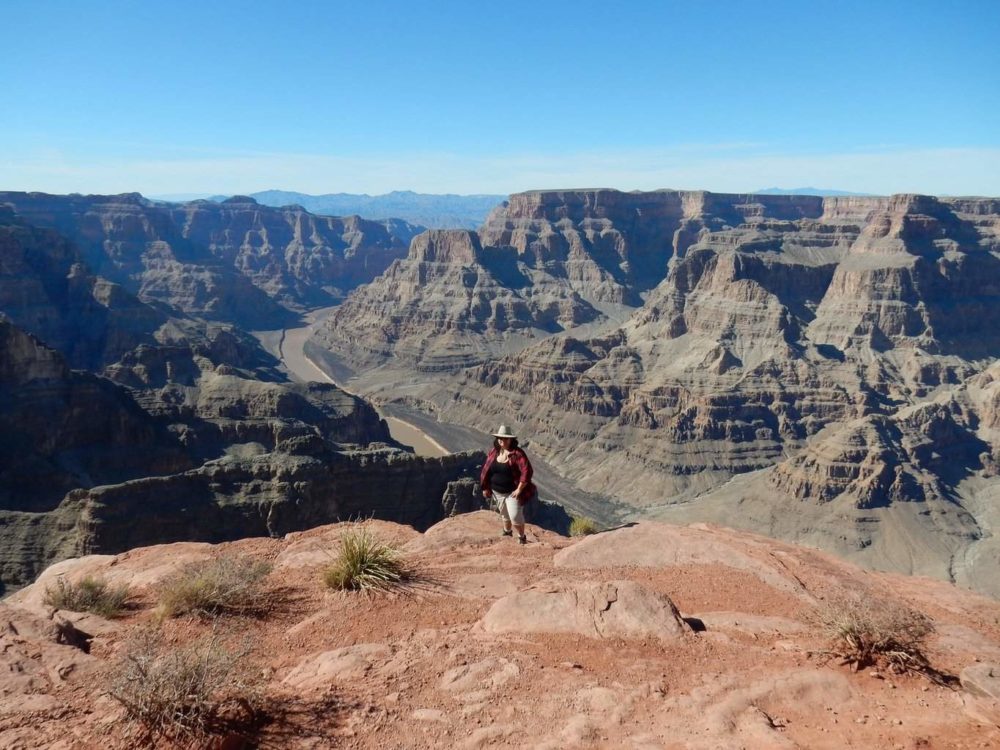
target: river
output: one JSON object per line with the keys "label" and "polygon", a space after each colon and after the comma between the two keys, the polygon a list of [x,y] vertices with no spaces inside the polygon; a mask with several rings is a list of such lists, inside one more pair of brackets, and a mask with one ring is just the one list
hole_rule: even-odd
{"label": "river", "polygon": [[[281,360],[292,377],[305,382],[314,381],[331,383],[348,393],[352,393],[344,384],[336,382],[304,353],[304,344],[314,330],[335,308],[331,307],[313,310],[305,318],[307,325],[297,328],[285,329],[281,331],[259,331],[253,333],[265,348]],[[391,436],[399,443],[412,447],[415,453],[422,456],[442,456],[451,453],[443,445],[410,422],[379,410],[380,416],[387,422]]]}
{"label": "river", "polygon": [[[487,449],[493,439],[488,434],[470,427],[440,422],[433,417],[400,404],[390,403],[377,408],[381,417],[386,420],[393,438],[401,444],[412,447],[418,456],[439,456],[476,448]],[[585,515],[608,528],[626,520],[628,509],[605,496],[587,491],[568,480],[538,456],[533,456],[534,479],[544,500],[557,503],[574,513]],[[261,342],[265,349],[282,360],[292,377],[296,380],[330,382],[349,393],[343,382],[338,382],[304,353],[304,345],[314,329],[336,308],[331,307],[314,310],[305,317],[306,326],[274,331],[259,331],[253,333]]]}

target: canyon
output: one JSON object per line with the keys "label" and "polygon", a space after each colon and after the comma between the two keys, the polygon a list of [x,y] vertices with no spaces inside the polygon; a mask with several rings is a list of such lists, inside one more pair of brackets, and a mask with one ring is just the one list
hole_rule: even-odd
{"label": "canyon", "polygon": [[[136,196],[92,197],[3,194],[0,209],[0,582],[0,592],[28,584],[48,564],[66,557],[180,540],[213,541],[276,534],[348,518],[387,517],[423,528],[452,513],[480,506],[473,493],[481,453],[419,458],[392,439],[385,422],[368,403],[327,383],[294,383],[277,359],[239,326],[262,321],[276,309],[279,321],[297,319],[296,309],[311,297],[351,286],[405,245],[382,225],[296,216],[241,202],[210,206],[205,214],[200,203],[173,214]],[[247,237],[278,236],[293,223],[279,249],[246,246]],[[268,256],[273,278],[242,261],[254,250]],[[341,258],[320,277],[309,275],[321,258]],[[308,285],[296,286],[295,273],[307,274]],[[94,272],[92,262],[118,281]],[[342,234],[323,236],[323,226]]]}
{"label": "canyon", "polygon": [[[514,426],[547,476],[552,499],[607,526],[644,519],[709,521],[820,547],[875,569],[934,576],[998,596],[1000,453],[1000,200],[992,198],[731,195],[694,191],[565,190],[518,193],[493,210],[479,229],[427,230],[402,221],[312,215],[301,207],[270,208],[248,197],[170,205],[140,197],[0,193],[0,309],[4,314],[4,418],[15,436],[22,421],[34,438],[5,441],[4,526],[11,540],[3,581],[17,587],[58,557],[186,538],[214,541],[250,534],[276,534],[369,512],[425,527],[456,509],[478,508],[474,477],[479,454],[419,458],[394,441],[376,409],[417,426],[448,449],[478,447],[499,422]],[[349,389],[299,380],[248,331],[295,329],[309,310],[332,307],[302,348],[311,361]],[[147,513],[169,539],[118,531],[129,514]],[[371,473],[387,483],[374,502],[362,490]],[[415,477],[430,488],[418,501]]]}
{"label": "canyon", "polygon": [[435,415],[437,419],[486,429],[499,422],[513,423],[531,442],[531,449],[577,485],[623,505],[620,521],[648,518],[713,521],[817,545],[876,568],[938,576],[999,595],[996,530],[1000,443],[996,362],[1000,351],[1000,200],[902,195],[886,197],[828,197],[594,190],[513,194],[477,231],[430,232],[413,240],[408,257],[394,262],[381,277],[354,292],[314,335],[310,350],[354,371],[357,391],[381,403],[394,401]]}

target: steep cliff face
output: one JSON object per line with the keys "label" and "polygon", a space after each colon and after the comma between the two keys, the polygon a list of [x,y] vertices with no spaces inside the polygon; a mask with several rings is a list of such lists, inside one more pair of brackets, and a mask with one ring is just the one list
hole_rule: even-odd
{"label": "steep cliff face", "polygon": [[314,340],[356,368],[381,364],[390,359],[425,371],[456,370],[549,334],[594,319],[600,315],[564,282],[525,266],[510,247],[484,247],[476,234],[462,230],[426,232],[413,239],[407,259],[394,262],[377,281],[357,291],[329,317]]}
{"label": "steep cliff face", "polygon": [[474,493],[478,469],[485,457],[480,453],[458,454],[437,458],[420,458],[389,446],[372,444],[365,448],[337,446],[313,434],[287,438],[274,451],[246,456],[232,455],[177,474],[144,477],[117,484],[72,490],[49,512],[0,511],[0,589],[27,584],[49,564],[72,556],[120,552],[139,546],[181,541],[222,541],[261,536],[277,537],[321,524],[363,518],[389,519],[422,529],[454,513],[479,508],[480,499]]}
{"label": "steep cliff face", "polygon": [[0,194],[0,205],[7,204],[29,224],[58,231],[78,247],[85,262],[95,273],[124,285],[145,300],[162,302],[181,310],[210,319],[234,321],[248,328],[273,326],[288,315],[283,310],[330,304],[358,285],[374,278],[394,260],[406,254],[406,243],[416,228],[394,220],[373,222],[354,217],[343,218],[314,216],[300,207],[270,208],[244,197],[235,197],[219,204],[204,200],[182,205],[153,203],[136,194],[113,196],[64,196],[9,192]]}
{"label": "steep cliff face", "polygon": [[134,547],[173,541],[222,541],[254,536],[277,536],[327,523],[362,518],[389,519],[423,529],[449,515],[443,501],[445,494],[460,489],[470,496],[483,454],[456,454],[439,458],[420,458],[386,446],[344,452],[322,441],[302,441],[296,445],[286,444],[282,451],[250,458],[229,458],[213,461],[187,473],[163,478],[146,478],[125,484],[76,492],[66,497],[65,505],[79,507],[78,524],[74,531],[79,553],[123,551]]}
{"label": "steep cliff face", "polygon": [[990,207],[967,202],[953,204],[927,196],[899,195],[875,211],[837,270],[807,334],[811,340],[844,349],[852,348],[864,350],[919,349],[932,354],[954,354],[967,359],[996,356],[1000,350],[1000,331],[993,325],[984,330],[981,322],[1000,320],[1000,244],[995,233],[999,217],[980,213]]}
{"label": "steep cliff face", "polygon": [[16,219],[10,211],[0,210],[0,310],[16,324],[32,333],[64,354],[71,366],[84,369],[98,369],[117,360],[127,352],[140,345],[154,343],[153,332],[167,321],[165,315],[141,303],[117,285],[89,273],[75,249],[54,231],[34,228]]}
{"label": "steep cliff face", "polygon": [[54,231],[33,228],[7,210],[0,217],[0,588],[25,584],[46,564],[70,555],[180,539],[230,539],[249,534],[278,533],[336,519],[374,515],[427,525],[453,507],[471,507],[471,480],[455,484],[468,467],[460,461],[425,462],[405,452],[391,440],[386,424],[369,404],[330,385],[290,383],[255,339],[229,324],[176,316],[142,302],[121,286],[93,274],[71,244]]}
{"label": "steep cliff face", "polygon": [[126,390],[96,376],[69,369],[60,355],[0,317],[0,508],[8,510],[38,512],[51,511],[68,491],[76,487],[116,483],[130,477],[168,473],[186,469],[192,465],[175,438],[135,402]]}

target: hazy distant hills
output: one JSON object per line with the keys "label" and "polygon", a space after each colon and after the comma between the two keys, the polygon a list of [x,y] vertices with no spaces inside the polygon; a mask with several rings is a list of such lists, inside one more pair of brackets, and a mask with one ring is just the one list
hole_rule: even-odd
{"label": "hazy distant hills", "polygon": [[[339,216],[358,215],[368,219],[380,219],[397,218],[430,228],[478,228],[492,209],[506,199],[506,195],[479,194],[473,195],[441,194],[425,194],[408,191],[395,191],[381,195],[339,193],[319,195],[312,195],[291,191],[269,190],[250,194],[257,202],[274,207],[298,204],[315,214]],[[230,196],[213,196],[211,200],[222,201]]]}
{"label": "hazy distant hills", "polygon": [[756,190],[753,194],[762,195],[800,195],[826,197],[849,196],[867,196],[872,194],[822,188],[805,187],[795,188],[789,188],[771,187],[764,189]]}

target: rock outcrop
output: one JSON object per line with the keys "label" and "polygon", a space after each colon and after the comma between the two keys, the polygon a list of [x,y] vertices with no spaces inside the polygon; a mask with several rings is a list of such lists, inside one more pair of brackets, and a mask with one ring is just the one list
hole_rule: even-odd
{"label": "rock outcrop", "polygon": [[413,239],[407,259],[394,262],[378,281],[360,289],[328,318],[314,338],[314,343],[336,354],[351,366],[360,368],[392,361],[426,371],[452,371],[524,345],[536,338],[595,319],[600,315],[565,283],[526,267],[511,247],[483,247],[477,235],[469,231],[429,231]]}
{"label": "rock outcrop", "polygon": [[[424,532],[375,520],[362,523],[367,532],[399,547],[412,574],[409,596],[325,591],[323,573],[356,523],[325,526],[276,538],[249,539],[218,546],[188,543],[136,549],[116,556],[87,556],[53,565],[37,582],[0,603],[0,667],[7,677],[0,695],[0,743],[5,747],[88,747],[136,744],[120,704],[107,696],[107,688],[125,658],[155,657],[146,646],[153,629],[174,655],[211,633],[216,649],[244,648],[240,673],[254,675],[255,719],[239,739],[267,747],[480,747],[497,744],[524,747],[694,748],[983,747],[999,742],[1000,603],[943,582],[872,573],[817,551],[741,532],[642,523],[573,541],[530,526],[527,546],[496,536],[496,515],[482,512],[447,519]],[[867,606],[909,613],[933,626],[921,648],[947,686],[877,665],[855,671],[821,654],[836,645],[818,623],[817,612],[827,612],[845,596],[859,597]],[[260,600],[269,603],[251,617],[158,619],[155,609],[161,588],[185,563],[245,555],[274,565]],[[131,589],[131,608],[112,621],[44,606],[45,589],[89,577]],[[684,550],[672,559],[667,551],[679,542]],[[225,730],[202,744],[223,743]]]}
{"label": "rock outcrop", "polygon": [[682,635],[689,630],[670,598],[651,591],[628,580],[594,584],[588,583],[562,587],[547,585],[538,590],[522,591],[498,600],[481,620],[484,630],[493,633],[571,633],[593,638],[655,638],[669,640]]}

